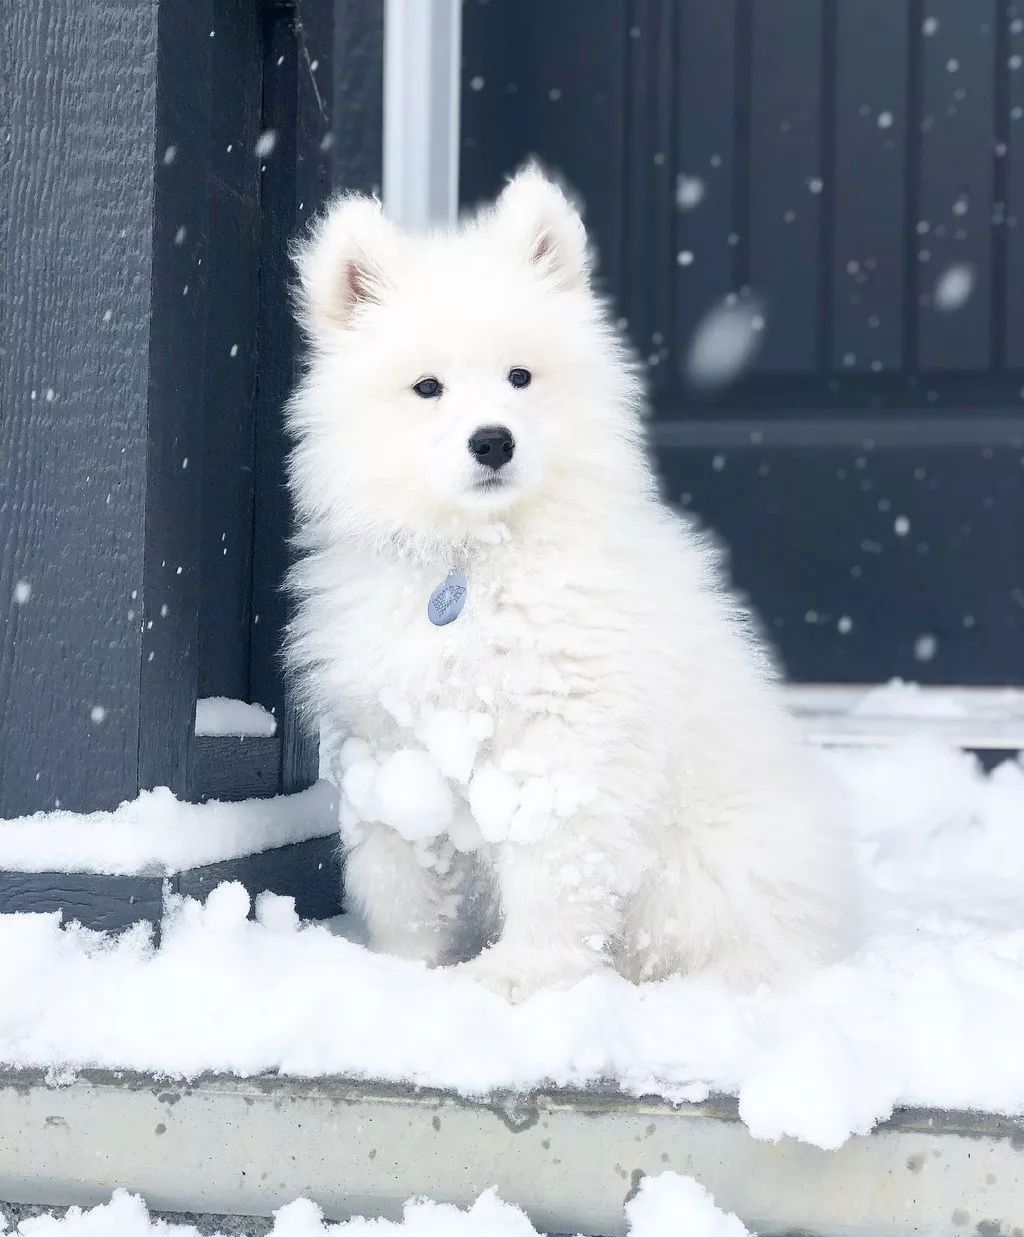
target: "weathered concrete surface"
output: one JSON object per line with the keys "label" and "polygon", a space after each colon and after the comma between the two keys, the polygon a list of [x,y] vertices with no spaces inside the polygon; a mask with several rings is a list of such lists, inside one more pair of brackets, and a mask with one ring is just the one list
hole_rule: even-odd
{"label": "weathered concrete surface", "polygon": [[[150,1216],[175,1224],[193,1226],[202,1234],[212,1237],[264,1237],[273,1227],[273,1219],[265,1217],[247,1217],[201,1214],[186,1212],[155,1212],[151,1209]],[[68,1206],[50,1207],[44,1204],[13,1203],[0,1201],[0,1211],[7,1219],[10,1227],[16,1228],[21,1220],[37,1217],[41,1214],[63,1216]]]}
{"label": "weathered concrete surface", "polygon": [[765,1236],[797,1230],[836,1237],[926,1234],[930,1237],[1024,1237],[1024,1122],[981,1115],[909,1111],[832,1154],[786,1139],[774,1145],[752,1139],[728,1099],[681,1107],[604,1092],[557,1092],[472,1103],[449,1095],[339,1079],[205,1077],[186,1084],[98,1071],[83,1074],[68,1086],[50,1087],[38,1072],[0,1072],[0,1198],[23,1203],[96,1203],[120,1185],[143,1193],[153,1211],[263,1216],[299,1195],[309,1196],[335,1219],[355,1214],[398,1215],[403,1201],[414,1194],[465,1204],[494,1184],[506,1199],[521,1205],[541,1231],[616,1236],[624,1231],[622,1205],[643,1175],[671,1169],[694,1175],[711,1189],[719,1202]]}

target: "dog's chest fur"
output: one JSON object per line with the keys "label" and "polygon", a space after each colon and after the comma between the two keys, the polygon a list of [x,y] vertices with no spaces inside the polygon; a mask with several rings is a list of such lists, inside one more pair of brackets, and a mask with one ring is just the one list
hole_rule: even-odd
{"label": "dog's chest fur", "polygon": [[[330,595],[330,612],[319,627],[332,648],[328,657],[335,700],[360,703],[360,714],[381,704],[390,712],[400,706],[534,712],[570,690],[563,671],[573,659],[581,597],[571,581],[552,576],[549,561],[498,545],[429,565],[397,558],[390,561],[353,556],[339,569],[339,583]],[[464,573],[469,588],[464,608],[453,622],[438,628],[428,618],[428,600],[453,567]]]}

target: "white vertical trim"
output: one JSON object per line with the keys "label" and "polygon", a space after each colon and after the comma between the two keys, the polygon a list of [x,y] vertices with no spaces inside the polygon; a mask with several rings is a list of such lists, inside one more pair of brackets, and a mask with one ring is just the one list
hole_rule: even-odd
{"label": "white vertical trim", "polygon": [[458,210],[459,112],[461,44],[461,0],[385,0],[383,199],[386,213],[399,224],[416,230],[454,221]]}

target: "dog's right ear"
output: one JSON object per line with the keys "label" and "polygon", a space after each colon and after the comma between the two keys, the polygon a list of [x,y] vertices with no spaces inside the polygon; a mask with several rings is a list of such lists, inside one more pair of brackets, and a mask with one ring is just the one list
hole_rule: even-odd
{"label": "dog's right ear", "polygon": [[393,285],[389,272],[395,268],[395,255],[399,242],[399,233],[383,216],[380,201],[361,195],[350,194],[337,197],[314,224],[309,234],[294,245],[292,255],[299,277],[296,293],[297,314],[303,327],[314,337],[328,331],[349,329],[356,323],[363,307],[383,302]]}

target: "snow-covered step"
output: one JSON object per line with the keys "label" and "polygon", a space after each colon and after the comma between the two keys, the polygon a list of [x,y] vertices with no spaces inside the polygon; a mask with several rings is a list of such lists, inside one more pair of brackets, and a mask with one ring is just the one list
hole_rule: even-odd
{"label": "snow-covered step", "polygon": [[956,686],[924,686],[896,681],[882,686],[858,685],[789,685],[784,689],[791,709],[809,742],[826,746],[885,746],[913,736],[926,736],[950,745],[978,751],[1024,751],[1024,689]]}
{"label": "snow-covered step", "polygon": [[41,1073],[0,1072],[0,1201],[51,1204],[106,1202],[118,1185],[140,1192],[154,1211],[263,1216],[299,1196],[311,1197],[333,1219],[359,1214],[398,1218],[403,1201],[414,1195],[465,1205],[494,1185],[505,1200],[522,1206],[539,1232],[617,1236],[625,1231],[623,1204],[644,1177],[670,1169],[693,1176],[761,1237],[798,1231],[825,1237],[960,1237],[964,1234],[1012,1234],[1024,1220],[1024,1125],[1013,1119],[910,1109],[832,1153],[787,1138],[774,1143],[753,1138],[727,1098],[681,1106],[607,1091],[556,1092],[473,1102],[442,1093],[331,1078],[203,1076],[188,1084],[96,1071],[48,1085]]}

